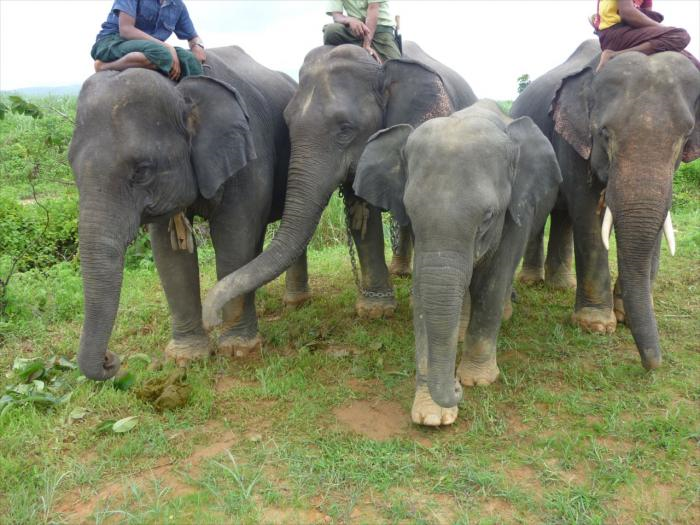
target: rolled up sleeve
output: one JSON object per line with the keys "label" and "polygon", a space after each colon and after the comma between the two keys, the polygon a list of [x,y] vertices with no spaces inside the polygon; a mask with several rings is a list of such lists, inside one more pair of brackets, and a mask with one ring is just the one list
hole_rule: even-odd
{"label": "rolled up sleeve", "polygon": [[334,12],[338,12],[342,13],[344,11],[343,4],[342,0],[331,0],[326,2],[326,14],[330,15],[330,14]]}
{"label": "rolled up sleeve", "polygon": [[188,13],[186,6],[183,5],[183,9],[182,10],[174,31],[176,35],[179,39],[185,40],[189,40],[198,36],[198,35]]}
{"label": "rolled up sleeve", "polygon": [[137,6],[138,0],[116,0],[113,5],[112,11],[117,17],[121,11],[132,17],[136,19],[137,13]]}

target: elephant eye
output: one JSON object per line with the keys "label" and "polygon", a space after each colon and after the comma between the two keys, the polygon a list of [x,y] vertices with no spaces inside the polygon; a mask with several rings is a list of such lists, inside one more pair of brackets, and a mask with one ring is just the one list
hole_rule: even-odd
{"label": "elephant eye", "polygon": [[129,176],[129,182],[132,184],[145,184],[149,182],[155,169],[155,164],[151,161],[140,161],[135,163]]}
{"label": "elephant eye", "polygon": [[354,137],[355,133],[355,128],[348,122],[340,124],[338,133],[337,134],[337,139],[342,143],[346,143],[351,141]]}
{"label": "elephant eye", "polygon": [[601,136],[606,142],[609,141],[610,135],[608,129],[604,126],[600,128],[600,134]]}

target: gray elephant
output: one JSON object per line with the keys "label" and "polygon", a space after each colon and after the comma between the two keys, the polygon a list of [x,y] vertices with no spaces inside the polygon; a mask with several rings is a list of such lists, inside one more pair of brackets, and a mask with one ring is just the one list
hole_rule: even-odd
{"label": "gray elephant", "polygon": [[[263,68],[238,47],[225,47],[207,51],[207,76],[189,77],[176,84],[158,73],[143,69],[97,73],[86,81],[79,96],[75,129],[68,156],[79,188],[79,239],[85,303],[85,316],[78,359],[81,371],[90,379],[105,380],[117,374],[119,359],[107,349],[119,302],[125,251],[142,224],[149,224],[154,257],[172,316],[172,337],[165,354],[180,363],[210,355],[208,336],[203,331],[197,251],[172,250],[168,219],[182,211],[191,221],[195,214],[208,219],[216,257],[217,275],[222,278],[260,254],[267,223],[281,217],[287,180],[290,143],[282,112],[296,90],[296,83],[286,75]],[[218,342],[219,352],[236,356],[259,345],[253,289],[249,294],[225,305],[226,327]],[[287,302],[296,303],[308,297],[305,252],[299,252],[299,259],[287,274]]]}
{"label": "gray elephant", "polygon": [[[401,224],[410,224],[415,238],[413,314],[416,352],[416,389],[411,416],[415,423],[435,426],[455,421],[462,392],[459,382],[466,386],[491,384],[499,374],[496,358],[496,341],[504,308],[510,298],[512,279],[531,233],[541,228],[555,202],[561,177],[552,146],[529,117],[512,120],[501,112],[494,101],[483,100],[446,118],[433,119],[414,129],[408,125],[398,125],[378,133],[371,138],[359,162],[354,187],[357,195],[383,210],[390,210]],[[465,312],[468,323],[463,356],[455,380],[455,363],[461,312]]]}
{"label": "gray elephant", "polygon": [[[559,201],[553,214],[546,265],[543,259],[542,234],[527,249],[524,265],[525,279],[541,279],[545,266],[548,280],[558,281],[570,271],[572,229],[576,264],[576,303],[572,320],[585,329],[602,332],[614,332],[618,319],[629,325],[646,370],[656,368],[662,361],[651,295],[651,285],[658,270],[661,232],[666,233],[672,253],[675,245],[670,214],[673,175],[681,160],[689,162],[700,157],[700,72],[683,54],[665,52],[648,56],[634,52],[619,54],[595,74],[601,52],[598,40],[585,42],[561,65],[534,81],[516,100],[511,109],[512,117],[529,115],[553,144],[563,175]],[[607,244],[613,224],[616,232],[619,274],[613,298],[608,261]]]}
{"label": "gray elephant", "polygon": [[396,304],[384,257],[384,244],[380,211],[370,206],[367,210],[354,196],[351,185],[356,164],[369,137],[378,130],[399,123],[417,125],[434,117],[448,115],[473,103],[476,99],[468,84],[456,73],[428,56],[415,43],[405,42],[403,60],[390,60],[380,67],[362,48],[353,45],[325,46],[314,49],[308,54],[300,71],[300,87],[285,111],[292,144],[288,191],[281,225],[267,250],[246,266],[221,280],[207,296],[204,305],[204,325],[211,327],[221,323],[220,310],[230,299],[248,292],[277,277],[305,248],[332,193],[342,184],[348,206],[361,213],[360,228],[352,229],[361,267],[363,292],[356,304],[357,313],[372,317],[392,314]]}

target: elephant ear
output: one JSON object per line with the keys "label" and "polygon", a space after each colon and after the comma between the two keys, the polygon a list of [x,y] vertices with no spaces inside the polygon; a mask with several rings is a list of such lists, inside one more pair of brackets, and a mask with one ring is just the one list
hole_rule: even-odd
{"label": "elephant ear", "polygon": [[224,82],[206,76],[185,77],[176,87],[183,96],[187,104],[186,117],[186,126],[191,138],[191,159],[201,194],[206,199],[212,198],[226,181],[256,158],[253,138],[249,125],[249,119],[244,101],[236,89]]}
{"label": "elephant ear", "polygon": [[518,151],[513,157],[514,178],[511,193],[511,199],[508,210],[515,223],[521,225],[525,217],[534,210],[543,205],[548,206],[553,205],[562,177],[555,153],[550,142],[529,117],[521,117],[509,123],[506,128],[506,132],[511,140],[514,148]]}
{"label": "elephant ear", "polygon": [[400,124],[378,132],[371,136],[361,156],[357,166],[353,187],[355,194],[374,206],[382,210],[391,212],[394,218],[400,225],[405,226],[409,224],[409,219],[406,213],[403,201],[404,190],[407,176],[402,152],[408,138],[413,130],[412,126],[405,124]]}
{"label": "elephant ear", "polygon": [[455,109],[448,88],[440,74],[429,66],[413,60],[402,58],[387,61],[382,67],[381,90],[384,98],[385,112],[385,126],[392,126],[399,123],[411,124],[415,127],[432,118],[451,115]]}
{"label": "elephant ear", "polygon": [[555,96],[551,106],[551,113],[554,124],[554,130],[561,135],[568,144],[572,146],[583,159],[590,159],[592,140],[590,128],[589,107],[588,103],[590,91],[590,86],[593,76],[592,67],[586,67],[580,72],[563,79],[562,84]]}
{"label": "elephant ear", "polygon": [[695,126],[685,145],[682,155],[682,161],[688,163],[693,161],[696,159],[700,158],[700,100],[699,98],[696,104]]}

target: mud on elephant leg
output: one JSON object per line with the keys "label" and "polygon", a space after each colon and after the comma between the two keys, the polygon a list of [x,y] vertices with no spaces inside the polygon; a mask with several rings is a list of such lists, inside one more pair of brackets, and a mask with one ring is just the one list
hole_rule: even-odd
{"label": "mud on elephant leg", "polygon": [[410,226],[399,227],[396,250],[393,254],[391,263],[389,269],[390,274],[402,277],[410,276],[412,272],[411,264],[412,262],[413,244]]}
{"label": "mud on elephant leg", "polygon": [[558,289],[570,289],[576,287],[576,279],[572,268],[573,256],[573,233],[572,224],[567,211],[563,210],[553,210],[551,214],[550,232],[545,267],[545,283],[549,286]]}
{"label": "mud on elephant leg", "polygon": [[202,328],[198,259],[196,247],[192,253],[182,250],[172,250],[167,224],[155,223],[149,226],[152,248],[156,265],[170,309],[172,320],[172,337],[165,350],[165,358],[173,361],[179,366],[185,366],[194,361],[207,358],[212,354],[209,339]]}
{"label": "mud on elephant leg", "polygon": [[536,284],[544,282],[545,276],[544,261],[545,263],[544,252],[544,228],[527,243],[526,250],[523,259],[522,268],[518,276],[519,281],[525,284],[530,285]]}
{"label": "mud on elephant leg", "polygon": [[496,359],[496,344],[495,340],[488,338],[476,337],[472,335],[467,335],[461,361],[457,371],[457,375],[462,385],[467,386],[485,386],[494,382],[498,377],[500,373]]}
{"label": "mud on elephant leg", "polygon": [[429,392],[427,381],[428,375],[428,350],[427,335],[424,318],[422,314],[422,306],[418,300],[414,300],[414,326],[416,350],[416,388],[411,413],[412,422],[419,425],[432,426],[450,425],[456,420],[458,413],[458,407],[445,408],[441,407],[434,402]]}
{"label": "mud on elephant leg", "polygon": [[232,300],[223,308],[223,323],[224,331],[218,340],[218,354],[227,357],[245,357],[254,352],[260,351],[262,347],[262,341],[258,333],[257,319],[255,311],[254,293],[250,293]]}
{"label": "mud on elephant leg", "polygon": [[311,299],[311,294],[308,282],[307,257],[306,249],[303,253],[286,272],[285,287],[285,293],[283,299],[284,304],[289,308],[293,309],[301,307]]}
{"label": "mud on elephant leg", "polygon": [[361,293],[356,302],[356,310],[359,316],[369,318],[392,317],[397,306],[384,257],[384,240],[381,214],[378,209],[355,198],[350,202],[352,219],[352,233],[357,250],[357,254],[361,270],[361,286],[365,293]]}

